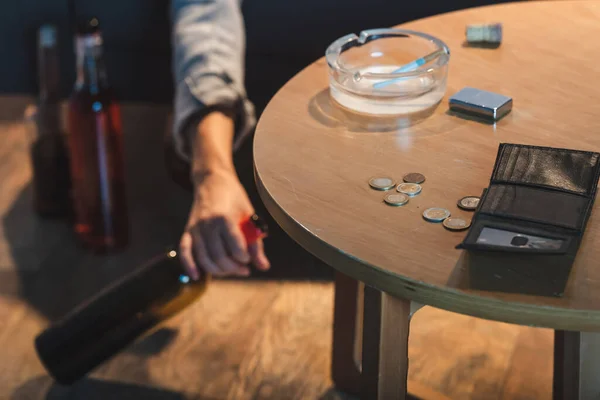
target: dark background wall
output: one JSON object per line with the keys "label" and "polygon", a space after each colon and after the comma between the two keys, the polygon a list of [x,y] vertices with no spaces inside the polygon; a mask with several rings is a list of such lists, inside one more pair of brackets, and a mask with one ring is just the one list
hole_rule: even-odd
{"label": "dark background wall", "polygon": [[[506,1],[478,0],[439,0],[418,2],[402,0],[244,0],[243,10],[247,31],[247,63],[246,84],[251,98],[260,111],[279,87],[296,72],[315,59],[322,56],[327,45],[336,38],[345,34],[371,28],[390,26],[418,18],[462,8]],[[74,0],[75,16],[97,16],[102,24],[104,34],[107,66],[110,80],[122,100],[170,103],[172,96],[169,7],[169,0]],[[0,0],[0,93],[36,93],[36,31],[41,24],[51,22],[58,26],[61,51],[62,84],[63,94],[68,96],[74,77],[74,61],[69,0]]]}
{"label": "dark background wall", "polygon": [[[75,14],[82,16],[97,16],[102,25],[105,42],[107,66],[110,80],[122,98],[128,100],[142,100],[156,102],[167,102],[171,96],[168,4],[168,0],[75,0]],[[43,23],[53,23],[58,27],[61,59],[62,84],[63,94],[68,95],[75,77],[75,62],[73,48],[71,13],[68,0],[0,0],[0,93],[33,93],[37,92],[36,71],[36,52],[37,30]]]}

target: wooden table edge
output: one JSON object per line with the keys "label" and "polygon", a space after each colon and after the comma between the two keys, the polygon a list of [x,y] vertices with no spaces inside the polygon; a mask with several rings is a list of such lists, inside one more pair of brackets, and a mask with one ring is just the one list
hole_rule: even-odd
{"label": "wooden table edge", "polygon": [[486,319],[515,324],[573,331],[600,331],[600,311],[592,310],[581,310],[506,301],[464,292],[456,289],[437,287],[399,275],[394,274],[345,254],[317,237],[292,218],[276,201],[262,182],[259,169],[255,162],[254,173],[259,194],[267,209],[281,228],[305,249],[335,269],[351,277],[392,295],[409,300],[458,313]]}

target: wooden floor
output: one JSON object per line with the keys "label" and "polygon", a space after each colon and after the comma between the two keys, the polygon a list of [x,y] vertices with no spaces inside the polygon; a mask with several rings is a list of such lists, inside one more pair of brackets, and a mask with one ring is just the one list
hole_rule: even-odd
{"label": "wooden floor", "polygon": [[[25,304],[17,299],[0,298],[0,347],[0,399],[165,399],[340,399],[346,397],[331,390],[329,375],[333,288],[331,283],[233,282],[222,281],[213,284],[206,295],[192,307],[174,318],[150,337],[136,344],[102,367],[88,379],[70,388],[54,386],[35,357],[32,346],[33,335],[47,323]],[[453,399],[551,399],[552,331],[480,320],[426,307],[416,314],[411,326],[409,390],[425,399],[441,399],[437,392]]]}
{"label": "wooden floor", "polygon": [[[96,371],[87,379],[70,388],[55,386],[37,359],[33,346],[33,339],[48,323],[167,245],[180,235],[189,205],[189,198],[170,182],[161,163],[166,112],[158,107],[132,105],[125,108],[126,154],[133,241],[125,252],[114,256],[100,257],[89,254],[76,247],[65,223],[39,220],[32,214],[27,132],[20,119],[29,99],[0,98],[0,316],[0,400],[62,400],[311,399],[339,399],[344,397],[332,390],[329,371],[332,329],[333,283],[266,281],[216,281],[197,303],[171,320],[151,336],[135,344]],[[413,319],[410,344],[409,390],[425,399],[514,399],[551,399],[552,331],[480,320],[424,307]],[[277,264],[274,268],[289,269],[289,265]]]}

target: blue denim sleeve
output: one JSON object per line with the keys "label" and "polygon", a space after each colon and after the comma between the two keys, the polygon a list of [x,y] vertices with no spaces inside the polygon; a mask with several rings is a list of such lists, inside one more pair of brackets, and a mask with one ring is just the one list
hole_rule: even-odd
{"label": "blue denim sleeve", "polygon": [[218,106],[230,107],[236,113],[236,132],[234,148],[237,148],[243,139],[254,127],[255,121],[254,107],[247,98],[244,86],[244,63],[245,41],[244,23],[241,13],[241,0],[172,0],[171,4],[173,61],[173,69],[175,88],[173,133],[175,148],[180,157],[186,160],[190,158],[189,138],[184,130],[191,118],[207,107]]}

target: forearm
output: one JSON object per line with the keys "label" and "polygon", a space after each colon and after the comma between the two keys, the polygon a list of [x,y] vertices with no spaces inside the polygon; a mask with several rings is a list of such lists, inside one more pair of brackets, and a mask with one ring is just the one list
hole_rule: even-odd
{"label": "forearm", "polygon": [[194,131],[189,129],[190,121],[195,121],[198,114],[204,115],[205,110],[216,106],[222,109],[229,109],[233,116],[235,125],[234,146],[253,128],[255,120],[253,107],[246,97],[244,86],[244,68],[245,36],[239,0],[172,0],[173,31],[175,99],[174,134],[175,147],[179,156],[190,161],[195,154],[189,133]]}
{"label": "forearm", "polygon": [[205,116],[195,128],[195,130],[192,134],[192,149],[191,178],[193,183],[197,185],[210,175],[224,173],[235,173],[232,155],[233,151],[234,123],[230,115],[219,111],[213,111]]}

